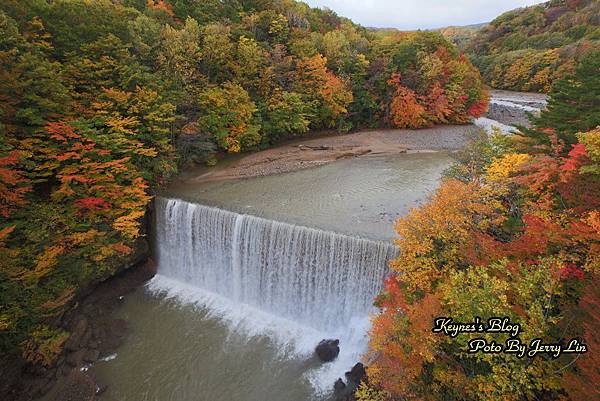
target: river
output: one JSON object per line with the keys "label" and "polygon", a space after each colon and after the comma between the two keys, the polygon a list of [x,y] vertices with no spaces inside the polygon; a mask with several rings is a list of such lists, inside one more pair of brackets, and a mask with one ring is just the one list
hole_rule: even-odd
{"label": "river", "polygon": [[[236,180],[197,182],[189,179],[176,183],[160,194],[155,203],[154,248],[159,272],[147,285],[127,297],[117,314],[130,323],[131,333],[117,353],[100,360],[91,369],[100,381],[109,385],[100,400],[113,401],[299,401],[328,399],[333,382],[359,360],[366,347],[370,313],[375,312],[371,302],[381,288],[387,272],[387,263],[397,252],[391,241],[394,236],[393,222],[419,204],[438,186],[442,171],[451,164],[451,154],[443,151],[357,157],[283,174]],[[323,338],[340,338],[341,354],[334,363],[322,364],[313,356],[314,346]],[[504,96],[496,101],[512,103],[506,107],[526,111],[515,98],[511,101]]]}

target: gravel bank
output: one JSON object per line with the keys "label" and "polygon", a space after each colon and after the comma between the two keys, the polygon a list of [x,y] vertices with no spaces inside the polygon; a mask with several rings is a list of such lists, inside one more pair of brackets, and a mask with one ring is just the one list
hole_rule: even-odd
{"label": "gravel bank", "polygon": [[440,126],[417,130],[399,129],[362,131],[348,134],[309,139],[250,154],[241,158],[234,162],[199,171],[190,181],[200,182],[270,175],[318,166],[338,160],[369,155],[390,155],[411,152],[444,151],[451,151],[460,149],[467,143],[470,135],[479,129],[473,125],[464,125],[460,126]]}

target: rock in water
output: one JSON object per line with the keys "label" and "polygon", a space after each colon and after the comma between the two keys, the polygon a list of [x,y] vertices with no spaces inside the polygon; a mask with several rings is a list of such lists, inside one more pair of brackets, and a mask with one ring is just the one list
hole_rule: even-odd
{"label": "rock in water", "polygon": [[330,339],[325,340],[324,338],[317,346],[315,350],[316,354],[322,362],[329,362],[333,360],[338,356],[340,351],[339,346],[339,339],[334,340]]}
{"label": "rock in water", "polygon": [[342,391],[346,388],[346,385],[341,378],[337,378],[339,379],[334,383],[334,390],[336,393]]}
{"label": "rock in water", "polygon": [[366,370],[363,364],[359,362],[348,372],[345,373],[346,378],[349,386],[353,385],[357,388],[362,380],[366,379]]}

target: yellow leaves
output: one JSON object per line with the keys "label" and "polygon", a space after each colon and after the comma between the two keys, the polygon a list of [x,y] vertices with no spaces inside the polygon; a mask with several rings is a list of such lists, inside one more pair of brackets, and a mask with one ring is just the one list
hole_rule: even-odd
{"label": "yellow leaves", "polygon": [[98,249],[97,255],[96,253],[92,259],[96,262],[101,262],[116,254],[116,250],[111,246],[103,246]]}
{"label": "yellow leaves", "polygon": [[23,358],[33,364],[37,364],[39,363],[45,366],[50,366],[60,354],[66,341],[69,337],[69,333],[61,330],[55,330],[51,329],[47,326],[41,326],[33,332],[31,338],[25,342],[21,344]]}
{"label": "yellow leaves", "polygon": [[119,232],[126,238],[131,239],[136,239],[139,235],[140,224],[139,219],[143,217],[145,213],[144,210],[138,210],[129,213],[116,219],[113,224],[113,228]]}
{"label": "yellow leaves", "polygon": [[[114,103],[118,105],[126,105],[129,101],[131,97],[131,93],[120,90],[116,88],[105,88],[103,89],[105,96],[110,100],[104,104],[110,103]],[[100,103],[95,103],[98,104]]]}
{"label": "yellow leaves", "polygon": [[299,61],[296,73],[296,91],[304,95],[309,102],[318,102],[321,122],[331,126],[334,124],[337,117],[347,112],[347,106],[352,102],[353,98],[352,92],[347,88],[345,83],[337,76],[327,69],[327,58],[317,53],[315,56],[303,59]]}
{"label": "yellow leaves", "polygon": [[14,321],[11,317],[10,315],[2,313],[1,315],[0,313],[0,332],[4,331],[8,331],[10,328],[14,326]]}
{"label": "yellow leaves", "polygon": [[[590,212],[587,217],[584,221],[591,227],[600,235],[600,211],[596,210]],[[1,236],[0,239],[1,241]]]}
{"label": "yellow leaves", "polygon": [[241,146],[239,140],[238,140],[234,137],[229,136],[224,138],[224,141],[226,145],[227,149],[229,153],[239,153],[241,150]]}
{"label": "yellow leaves", "polygon": [[137,155],[142,156],[153,158],[158,156],[158,153],[155,148],[150,147],[146,147],[141,143],[135,143],[127,147],[128,151],[132,153]]}
{"label": "yellow leaves", "polygon": [[198,128],[204,132],[208,133],[217,139],[219,146],[231,153],[235,153],[256,146],[260,141],[259,126],[256,117],[257,108],[246,90],[238,84],[227,82],[220,86],[207,89],[201,93],[199,103],[203,112],[197,122]]}
{"label": "yellow leaves", "polygon": [[73,245],[77,246],[84,245],[90,243],[97,238],[101,234],[97,230],[93,229],[85,232],[77,232],[70,235],[65,238],[69,241]]}
{"label": "yellow leaves", "polygon": [[132,136],[137,134],[137,129],[139,122],[137,118],[133,117],[117,117],[115,118],[111,118],[105,121],[105,124],[109,127],[109,131],[118,134],[128,135],[132,135]]}
{"label": "yellow leaves", "polygon": [[46,247],[44,251],[37,257],[35,269],[32,273],[28,273],[24,276],[27,278],[32,278],[38,280],[48,274],[57,263],[58,257],[64,253],[65,249],[63,245],[56,245],[52,246]]}
{"label": "yellow leaves", "polygon": [[587,173],[588,172],[596,174],[600,174],[600,126],[588,132],[582,133],[577,134],[578,141],[584,145],[586,153],[595,164],[588,166],[585,167]]}
{"label": "yellow leaves", "polygon": [[[389,395],[383,391],[370,386],[364,382],[361,382],[359,387],[356,391],[354,396],[357,401],[385,401],[389,399]],[[369,373],[369,377],[371,376]]]}
{"label": "yellow leaves", "polygon": [[442,268],[446,270],[455,268],[464,263],[465,248],[473,238],[473,232],[486,223],[493,210],[493,205],[481,201],[481,194],[478,186],[474,183],[465,183],[455,180],[446,180],[427,204],[417,209],[413,209],[409,214],[396,222],[396,230],[400,237],[396,242],[400,250],[400,256],[389,264],[392,268],[402,274],[402,280],[412,289],[419,288],[425,290],[430,289],[432,284],[442,273]]}
{"label": "yellow leaves", "polygon": [[509,178],[519,171],[531,158],[530,155],[526,154],[509,153],[499,158],[495,158],[487,169],[487,180],[491,182],[500,182]]}
{"label": "yellow leaves", "polygon": [[505,196],[510,194],[515,185],[512,179],[532,158],[527,154],[509,153],[500,157],[494,158],[492,162],[486,169],[486,185],[484,187],[484,192],[492,199],[496,199],[500,196]]}

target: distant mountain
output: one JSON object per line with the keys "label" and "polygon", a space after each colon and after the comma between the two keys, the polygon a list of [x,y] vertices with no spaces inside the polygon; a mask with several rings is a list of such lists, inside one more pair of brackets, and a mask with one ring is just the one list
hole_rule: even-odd
{"label": "distant mountain", "polygon": [[553,0],[534,6],[516,9],[503,14],[479,29],[472,31],[459,29],[456,33],[450,28],[444,34],[460,45],[480,69],[484,77],[491,86],[498,88],[527,91],[546,92],[550,89],[554,81],[571,71],[579,58],[591,49],[600,48],[600,0]]}
{"label": "distant mountain", "polygon": [[464,48],[476,35],[479,31],[487,26],[490,22],[483,22],[485,23],[474,24],[462,26],[450,26],[438,29],[444,36],[455,44],[460,48]]}

